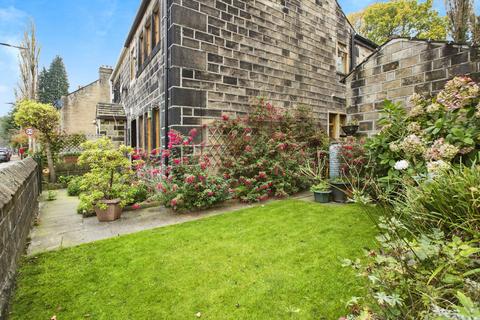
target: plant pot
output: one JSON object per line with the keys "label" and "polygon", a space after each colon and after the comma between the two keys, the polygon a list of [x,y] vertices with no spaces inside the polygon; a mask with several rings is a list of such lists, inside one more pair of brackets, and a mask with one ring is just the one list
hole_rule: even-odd
{"label": "plant pot", "polygon": [[332,195],[333,201],[339,203],[343,203],[347,202],[347,195],[348,191],[347,186],[345,183],[331,183],[332,185]]}
{"label": "plant pot", "polygon": [[330,191],[317,191],[313,192],[314,194],[314,196],[315,202],[322,203],[326,203],[330,202],[330,196],[332,192],[332,191],[328,190]]}
{"label": "plant pot", "polygon": [[122,209],[120,205],[121,200],[119,199],[116,199],[112,200],[102,200],[99,202],[106,204],[107,208],[106,209],[102,209],[97,207],[95,207],[95,211],[98,221],[103,222],[115,221],[121,217]]}
{"label": "plant pot", "polygon": [[344,131],[347,136],[354,136],[357,132],[359,128],[359,126],[357,125],[346,125],[341,127],[343,131]]}

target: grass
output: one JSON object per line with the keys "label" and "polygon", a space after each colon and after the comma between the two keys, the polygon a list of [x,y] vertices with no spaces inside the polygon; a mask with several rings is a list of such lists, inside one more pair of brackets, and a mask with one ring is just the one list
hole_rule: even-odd
{"label": "grass", "polygon": [[25,260],[19,272],[16,292],[11,307],[10,319],[48,319],[56,314],[58,320],[70,319],[198,319],[269,319],[336,319],[346,313],[345,304],[352,296],[362,293],[362,283],[352,270],[341,267],[341,258],[360,256],[364,247],[373,246],[374,227],[355,205],[321,205],[293,200],[285,200],[206,219],[143,232],[38,255]]}

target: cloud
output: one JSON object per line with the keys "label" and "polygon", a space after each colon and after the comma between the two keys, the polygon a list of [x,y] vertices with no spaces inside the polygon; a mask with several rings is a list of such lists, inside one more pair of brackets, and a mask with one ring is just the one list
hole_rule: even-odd
{"label": "cloud", "polygon": [[[14,89],[17,83],[19,74],[18,67],[18,50],[13,48],[0,46],[0,73],[3,77],[0,77],[0,116],[8,111],[7,103],[14,101]],[[26,23],[30,18],[27,13],[12,6],[0,7],[0,42],[18,45],[21,41]]]}

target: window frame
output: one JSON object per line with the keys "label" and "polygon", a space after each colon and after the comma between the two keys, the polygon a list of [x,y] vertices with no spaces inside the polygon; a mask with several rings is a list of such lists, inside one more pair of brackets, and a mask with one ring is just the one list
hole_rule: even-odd
{"label": "window frame", "polygon": [[[331,139],[336,140],[340,139],[341,135],[341,127],[346,124],[347,114],[344,112],[332,111],[328,111],[327,116],[328,114],[327,121],[327,131],[328,135]],[[335,116],[335,123],[331,123],[331,115]],[[331,130],[331,126],[333,126],[333,130],[334,132],[332,137]]]}

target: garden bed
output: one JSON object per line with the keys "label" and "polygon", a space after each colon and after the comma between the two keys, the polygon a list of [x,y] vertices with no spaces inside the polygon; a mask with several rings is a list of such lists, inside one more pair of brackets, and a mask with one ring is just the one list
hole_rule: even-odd
{"label": "garden bed", "polygon": [[60,319],[193,319],[199,316],[203,319],[320,319],[336,319],[346,313],[345,305],[352,295],[362,294],[363,286],[352,270],[341,267],[343,257],[362,256],[362,248],[373,245],[375,232],[373,225],[355,206],[320,205],[294,200],[284,200],[198,221],[148,231],[31,257],[24,262],[19,274],[18,285],[11,309],[10,319],[47,319],[55,315]]}

